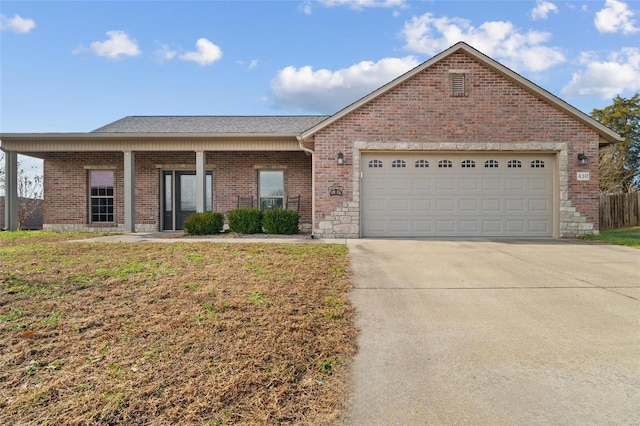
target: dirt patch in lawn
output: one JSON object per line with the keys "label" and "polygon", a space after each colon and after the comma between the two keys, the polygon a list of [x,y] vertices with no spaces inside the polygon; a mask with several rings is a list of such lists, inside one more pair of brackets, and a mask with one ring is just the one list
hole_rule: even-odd
{"label": "dirt patch in lawn", "polygon": [[109,244],[65,243],[61,237],[12,239],[10,244],[0,236],[0,419],[7,424],[49,423],[58,424],[330,424],[339,422],[348,402],[350,362],[355,352],[354,312],[347,298],[350,288],[346,247],[341,245],[188,243],[162,244]]}

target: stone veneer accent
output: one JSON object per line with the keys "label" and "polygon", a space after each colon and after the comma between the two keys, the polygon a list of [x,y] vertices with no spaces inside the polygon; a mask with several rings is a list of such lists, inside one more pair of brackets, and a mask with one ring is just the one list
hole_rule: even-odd
{"label": "stone veneer accent", "polygon": [[587,222],[587,218],[580,214],[569,199],[568,144],[564,142],[488,143],[427,143],[405,142],[386,143],[380,142],[354,142],[352,156],[353,197],[351,201],[347,201],[326,216],[319,223],[314,235],[319,238],[360,238],[360,177],[361,151],[370,151],[438,152],[489,151],[493,152],[552,153],[556,153],[556,165],[559,193],[559,205],[553,206],[559,213],[559,237],[574,237],[580,235],[598,234],[598,230],[594,228],[594,224]]}

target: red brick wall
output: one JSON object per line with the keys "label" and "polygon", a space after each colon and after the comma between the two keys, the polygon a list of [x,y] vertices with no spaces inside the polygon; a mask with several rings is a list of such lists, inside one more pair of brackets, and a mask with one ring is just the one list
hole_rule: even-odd
{"label": "red brick wall", "polygon": [[[581,214],[598,229],[598,134],[572,117],[536,97],[503,76],[461,52],[457,52],[335,122],[315,135],[316,189],[318,196],[316,203],[316,222],[320,221],[344,202],[352,199],[352,149],[354,142],[377,142],[381,143],[404,142],[437,143],[455,142],[478,143],[507,143],[568,142],[568,168],[563,169],[569,176],[569,199]],[[467,97],[451,97],[449,87],[451,69],[466,70]],[[327,188],[336,182],[345,188],[344,197],[329,197]],[[577,154],[584,151],[591,161],[589,167],[577,166]],[[592,179],[586,182],[576,180],[576,171],[589,171]],[[336,166],[336,156],[339,151],[345,154],[345,166]]]}
{"label": "red brick wall", "polygon": [[[213,166],[214,194],[214,210],[224,213],[237,206],[237,195],[258,197],[258,173],[256,167],[283,167],[285,180],[285,194],[292,196],[301,195],[301,223],[311,223],[311,159],[304,152],[206,152],[206,163]],[[123,153],[49,153],[44,162],[44,223],[51,225],[88,225],[88,214],[88,166],[113,167],[115,172],[115,224],[124,224],[124,186]],[[136,224],[155,224],[157,230],[160,226],[160,195],[161,169],[157,165],[192,165],[195,171],[195,152],[137,152],[135,156],[136,168],[136,220]]]}

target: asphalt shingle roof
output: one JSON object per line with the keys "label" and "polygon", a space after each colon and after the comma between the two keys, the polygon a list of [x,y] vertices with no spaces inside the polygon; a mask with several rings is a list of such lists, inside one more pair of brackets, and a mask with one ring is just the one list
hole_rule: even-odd
{"label": "asphalt shingle roof", "polygon": [[92,133],[200,133],[223,134],[235,133],[240,134],[267,134],[282,135],[299,134],[329,117],[327,116],[128,116],[92,131]]}

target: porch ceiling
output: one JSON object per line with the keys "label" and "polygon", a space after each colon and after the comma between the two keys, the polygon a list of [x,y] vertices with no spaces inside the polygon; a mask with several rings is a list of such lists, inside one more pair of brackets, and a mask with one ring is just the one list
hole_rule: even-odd
{"label": "porch ceiling", "polygon": [[80,152],[113,151],[117,152],[132,151],[302,151],[295,134],[280,135],[266,134],[246,134],[232,133],[215,135],[198,133],[88,133],[17,133],[15,134],[0,134],[1,146],[4,151],[14,151],[38,157],[38,153],[55,152]]}

